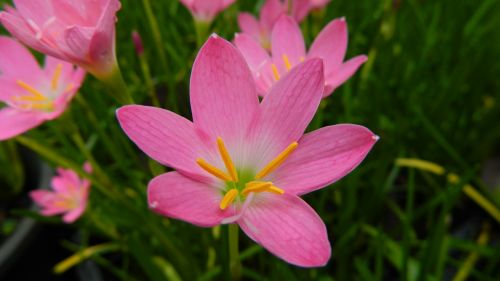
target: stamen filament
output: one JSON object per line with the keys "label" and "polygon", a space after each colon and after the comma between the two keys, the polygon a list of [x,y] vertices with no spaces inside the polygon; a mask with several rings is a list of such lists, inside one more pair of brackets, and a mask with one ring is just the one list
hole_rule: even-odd
{"label": "stamen filament", "polygon": [[275,64],[273,64],[275,63],[271,64],[271,66],[275,80],[277,81],[280,80],[280,75],[278,70]]}
{"label": "stamen filament", "polygon": [[234,165],[228,152],[221,137],[218,137],[217,140],[218,148],[227,170],[231,176],[233,182],[238,182],[238,175]]}
{"label": "stamen filament", "polygon": [[211,165],[201,158],[197,158],[196,161],[199,166],[203,169],[209,173],[222,180],[227,181],[232,181],[232,178],[224,172],[217,168]]}
{"label": "stamen filament", "polygon": [[55,69],[54,74],[53,76],[51,85],[53,90],[57,90],[58,86],[58,82],[62,72],[62,68],[63,66],[62,64],[58,64]]}
{"label": "stamen filament", "polygon": [[238,194],[238,190],[236,189],[231,189],[226,193],[220,203],[220,206],[219,206],[221,210],[225,210],[235,199]]}
{"label": "stamen filament", "polygon": [[39,100],[43,100],[47,99],[44,95],[37,90],[21,80],[17,80],[16,83],[21,87],[34,96],[35,96],[41,99]]}
{"label": "stamen filament", "polygon": [[287,71],[289,71],[292,67],[292,66],[286,54],[283,54],[282,57]]}
{"label": "stamen filament", "polygon": [[284,194],[284,190],[281,189],[273,185],[272,182],[267,182],[253,181],[246,184],[245,187],[242,192],[242,195],[247,196],[249,193],[254,192],[258,193],[263,192],[269,192],[277,194]]}
{"label": "stamen filament", "polygon": [[276,169],[293,151],[297,148],[298,144],[297,142],[294,142],[291,144],[282,152],[275,158],[264,167],[255,177],[255,179],[261,179]]}

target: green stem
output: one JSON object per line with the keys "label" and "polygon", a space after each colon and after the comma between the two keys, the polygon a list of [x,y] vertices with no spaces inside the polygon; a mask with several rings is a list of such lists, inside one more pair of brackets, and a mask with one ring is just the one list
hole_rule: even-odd
{"label": "green stem", "polygon": [[239,228],[237,224],[229,224],[229,253],[230,261],[229,266],[231,274],[231,279],[234,281],[238,281],[241,279],[241,275],[242,267],[239,255],[239,246],[238,242],[239,242],[238,236],[239,232]]}
{"label": "green stem", "polygon": [[196,31],[197,39],[197,45],[198,49],[202,47],[202,46],[205,42],[207,40],[208,34],[210,30],[211,22],[199,21],[195,20],[194,23]]}
{"label": "green stem", "polygon": [[128,104],[134,104],[134,101],[123,78],[120,68],[117,65],[114,70],[110,74],[106,76],[95,76],[102,82],[103,82],[110,91],[110,95],[114,97],[121,105]]}
{"label": "green stem", "polygon": [[325,99],[323,99],[320,104],[317,112],[312,122],[312,126],[311,126],[313,130],[319,129],[322,125],[324,117],[324,113],[325,109],[327,106],[327,100]]}
{"label": "green stem", "polygon": [[157,107],[160,107],[160,105],[155,89],[153,81],[151,75],[148,63],[144,54],[140,54],[139,57],[140,64],[149,94],[152,101],[152,104]]}

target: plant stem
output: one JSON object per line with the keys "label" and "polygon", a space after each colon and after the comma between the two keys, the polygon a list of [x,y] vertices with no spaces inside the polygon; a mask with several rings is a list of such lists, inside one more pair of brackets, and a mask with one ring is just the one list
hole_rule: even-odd
{"label": "plant stem", "polygon": [[198,49],[201,48],[207,39],[209,30],[210,30],[211,22],[199,21],[195,19],[194,22],[197,38],[196,36],[197,41],[197,45]]}
{"label": "plant stem", "polygon": [[110,95],[116,99],[121,105],[128,104],[134,104],[134,101],[123,78],[121,71],[118,64],[113,71],[107,76],[95,76],[102,82],[103,82],[110,91]]}
{"label": "plant stem", "polygon": [[239,242],[238,236],[239,232],[239,228],[237,224],[229,224],[229,253],[230,261],[229,266],[231,274],[231,279],[234,281],[238,281],[241,279],[241,275],[242,267],[239,255],[239,246],[238,242]]}

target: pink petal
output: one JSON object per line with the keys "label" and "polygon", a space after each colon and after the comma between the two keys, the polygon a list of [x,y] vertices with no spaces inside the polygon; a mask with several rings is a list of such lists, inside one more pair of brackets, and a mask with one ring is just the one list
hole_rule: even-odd
{"label": "pink petal", "polygon": [[80,0],[76,2],[75,1],[59,0],[51,0],[53,9],[53,14],[61,21],[66,24],[73,25],[78,25],[80,26],[89,25],[85,18],[85,4],[81,3],[86,1]]}
{"label": "pink petal", "polygon": [[298,197],[293,195],[286,194],[282,195],[268,195],[264,198],[260,197],[254,200],[238,223],[242,229],[249,237],[275,255],[289,263],[304,267],[313,267],[324,266],[329,260],[331,253],[331,247],[328,239],[326,227],[319,216],[308,204]]}
{"label": "pink petal", "polygon": [[322,58],[325,62],[325,74],[327,75],[340,66],[343,62],[347,47],[348,39],[347,23],[343,17],[332,21],[325,27],[316,38],[310,48],[308,54],[308,58],[314,58],[312,57]]}
{"label": "pink petal", "polygon": [[194,63],[190,83],[190,96],[193,119],[197,128],[201,128],[210,135],[214,142],[217,136],[221,136],[227,143],[235,139],[242,138],[245,131],[254,113],[258,109],[259,102],[251,72],[241,53],[230,43],[216,35],[212,35],[201,49]]}
{"label": "pink petal", "polygon": [[41,70],[37,62],[34,57],[27,48],[14,39],[6,36],[0,36],[0,73],[1,77],[7,77],[13,79],[14,81],[21,80],[27,83],[38,83],[41,75]]}
{"label": "pink petal", "polygon": [[357,167],[366,156],[378,139],[371,131],[364,127],[356,125],[342,124],[322,128],[313,132],[306,134],[300,139],[298,147],[290,156],[273,174],[273,181],[275,185],[280,187],[290,194],[302,195],[324,187],[337,181],[349,173]]}
{"label": "pink petal", "polygon": [[16,80],[12,78],[8,78],[3,76],[0,76],[0,102],[3,102],[7,104],[12,104],[12,97],[15,96],[21,95],[23,90],[16,82]]}
{"label": "pink petal", "polygon": [[297,64],[305,58],[305,45],[301,30],[296,21],[292,17],[286,16],[282,16],[276,23],[273,28],[271,37],[272,47],[272,52],[273,60],[282,71],[286,69],[283,56],[287,56],[292,66]]}
{"label": "pink petal", "polygon": [[238,15],[238,24],[243,33],[245,33],[251,36],[255,39],[257,40],[260,36],[260,25],[259,23],[254,16],[248,13],[244,12]]}
{"label": "pink petal", "polygon": [[81,205],[76,208],[66,213],[62,218],[65,223],[70,224],[76,221],[82,215],[85,210],[86,205]]}
{"label": "pink petal", "polygon": [[303,19],[308,15],[311,10],[312,7],[310,3],[311,0],[290,0],[288,1],[292,1],[291,15],[292,15],[294,19],[298,22],[302,22]]}
{"label": "pink petal", "polygon": [[196,177],[207,174],[196,163],[196,158],[200,157],[200,153],[197,151],[206,149],[204,143],[195,129],[193,123],[186,119],[169,111],[163,109],[152,107],[136,105],[123,106],[117,110],[117,118],[122,128],[132,141],[143,151],[150,157],[162,164]]}
{"label": "pink petal", "polygon": [[148,184],[148,200],[150,208],[154,211],[165,216],[185,221],[203,227],[208,227],[218,225],[224,218],[234,214],[234,210],[229,208],[224,211],[220,210],[219,205],[222,198],[222,194],[220,190],[205,183],[192,180],[176,172],[169,172],[156,177]]}
{"label": "pink petal", "polygon": [[368,57],[364,55],[360,55],[351,59],[342,65],[339,70],[331,74],[326,76],[326,81],[327,87],[333,89],[329,92],[325,91],[324,96],[328,96],[332,91],[341,85],[351,77],[359,68],[363,64],[368,60]]}
{"label": "pink petal", "polygon": [[61,64],[62,70],[58,81],[58,85],[67,87],[68,84],[71,83],[76,86],[73,82],[73,76],[75,71],[75,67],[70,63],[50,56],[46,56],[45,61],[43,72],[45,73],[45,79],[50,82],[53,78],[56,70]]}
{"label": "pink petal", "polygon": [[272,29],[277,20],[284,14],[286,13],[286,8],[287,4],[283,3],[282,4],[280,0],[267,0],[263,5],[260,12],[260,21],[263,27],[270,33]]}
{"label": "pink petal", "polygon": [[15,7],[23,17],[23,18],[32,20],[40,26],[44,24],[51,16],[53,14],[52,5],[47,3],[46,1],[34,0],[14,0]]}
{"label": "pink petal", "polygon": [[44,120],[43,113],[38,112],[34,111],[21,111],[7,107],[7,108],[0,109],[0,141],[6,140],[12,138],[25,132],[41,124]]}
{"label": "pink petal", "polygon": [[69,49],[71,56],[73,62],[84,63],[88,55],[90,47],[90,41],[94,33],[94,28],[92,27],[72,26],[64,31],[63,39],[64,37],[64,42],[61,42],[61,45],[65,43]]}
{"label": "pink petal", "polygon": [[261,104],[261,114],[254,121],[251,132],[252,140],[259,147],[254,147],[255,151],[267,152],[257,156],[261,157],[260,165],[265,165],[275,157],[284,149],[293,142],[299,140],[307,126],[313,117],[318,107],[322,96],[324,85],[324,78],[322,62],[320,59],[311,59],[295,67],[286,75],[277,82],[270,90],[269,94],[265,96]]}
{"label": "pink petal", "polygon": [[60,214],[64,213],[68,211],[66,208],[58,206],[54,203],[61,199],[56,194],[46,190],[35,190],[30,192],[30,196],[35,203],[40,206],[41,209],[40,214],[44,216],[51,216]]}
{"label": "pink petal", "polygon": [[36,37],[36,33],[19,14],[19,13],[11,8],[7,8],[7,12],[0,12],[0,19],[4,27],[13,35],[19,40],[23,43],[38,51],[52,56],[63,57],[58,47],[51,42],[47,42],[44,40],[38,40]]}
{"label": "pink petal", "polygon": [[258,74],[260,70],[267,62],[271,60],[267,52],[262,48],[260,44],[247,34],[236,34],[235,37],[234,42],[239,51],[241,52],[251,70],[254,74],[254,76]]}

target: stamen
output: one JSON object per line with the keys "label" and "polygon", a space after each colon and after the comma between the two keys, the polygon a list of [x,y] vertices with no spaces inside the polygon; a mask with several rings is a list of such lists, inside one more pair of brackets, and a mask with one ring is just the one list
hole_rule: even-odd
{"label": "stamen", "polygon": [[238,194],[238,190],[236,189],[231,189],[226,193],[220,203],[220,208],[221,210],[225,210],[235,199]]}
{"label": "stamen", "polygon": [[282,55],[283,59],[283,60],[285,64],[286,70],[289,71],[292,67],[292,66],[286,54],[284,54]]}
{"label": "stamen", "polygon": [[64,93],[66,93],[73,89],[74,85],[71,83],[70,82],[66,88],[65,87]]}
{"label": "stamen", "polygon": [[40,101],[48,99],[45,96],[37,90],[26,83],[20,80],[17,80],[16,83],[21,87],[27,91],[34,96],[39,98]]}
{"label": "stamen", "polygon": [[197,158],[196,161],[199,166],[209,173],[222,180],[227,181],[232,181],[232,178],[224,172],[217,168],[211,165],[201,158]]}
{"label": "stamen", "polygon": [[276,169],[293,151],[297,148],[298,144],[297,142],[294,142],[291,144],[282,152],[268,164],[256,175],[255,179],[261,179]]}
{"label": "stamen", "polygon": [[279,72],[275,64],[274,63],[272,64],[271,65],[274,77],[276,81],[280,80],[280,77]]}
{"label": "stamen", "polygon": [[242,194],[245,196],[252,192],[258,193],[263,192],[269,192],[281,195],[284,194],[284,190],[281,189],[273,185],[272,182],[267,182],[253,181],[246,184],[244,190],[243,188]]}
{"label": "stamen", "polygon": [[56,67],[55,71],[53,76],[51,85],[53,90],[57,90],[58,86],[58,82],[62,72],[62,68],[63,66],[62,64],[58,64]]}
{"label": "stamen", "polygon": [[238,177],[237,172],[229,154],[227,150],[221,137],[218,137],[217,140],[218,148],[227,170],[231,176],[233,182],[238,182]]}

